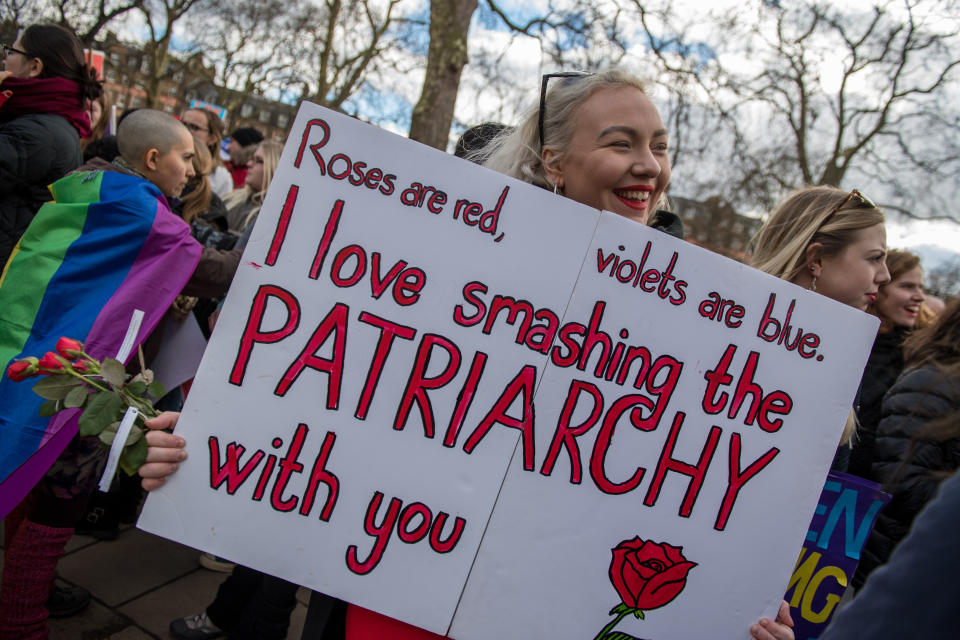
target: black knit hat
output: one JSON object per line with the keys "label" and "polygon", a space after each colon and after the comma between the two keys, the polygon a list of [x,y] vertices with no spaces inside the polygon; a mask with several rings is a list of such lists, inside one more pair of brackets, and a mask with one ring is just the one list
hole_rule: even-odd
{"label": "black knit hat", "polygon": [[239,128],[230,134],[230,138],[234,140],[239,144],[244,147],[262,142],[264,138],[263,134],[258,129],[247,127]]}

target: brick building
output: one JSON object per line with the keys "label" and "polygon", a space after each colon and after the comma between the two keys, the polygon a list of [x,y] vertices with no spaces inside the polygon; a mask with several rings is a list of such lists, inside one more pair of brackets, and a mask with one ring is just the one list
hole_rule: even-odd
{"label": "brick building", "polygon": [[[204,64],[200,53],[184,59],[171,54],[160,82],[157,108],[178,115],[195,99],[221,105],[224,97],[239,105],[229,113],[225,122],[227,131],[246,126],[255,127],[264,133],[266,140],[284,141],[294,118],[297,106],[270,100],[262,96],[247,95],[219,88],[210,81],[214,71]],[[94,47],[105,53],[103,77],[105,94],[108,100],[120,109],[147,107],[146,85],[149,71],[149,59],[141,48],[119,41],[114,34],[108,33],[106,38]]]}
{"label": "brick building", "polygon": [[750,254],[750,244],[753,237],[762,225],[763,220],[738,214],[730,204],[717,197],[709,198],[703,201],[671,196],[670,200],[674,211],[683,220],[686,240],[741,262],[746,262]]}

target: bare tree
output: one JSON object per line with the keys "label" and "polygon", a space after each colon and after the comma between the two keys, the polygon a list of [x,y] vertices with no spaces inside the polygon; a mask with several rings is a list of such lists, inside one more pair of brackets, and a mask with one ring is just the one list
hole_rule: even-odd
{"label": "bare tree", "polygon": [[584,70],[593,70],[618,62],[626,52],[628,38],[621,28],[622,10],[617,2],[581,0],[548,1],[546,7],[538,14],[519,20],[514,17],[494,0],[487,0],[486,4],[490,11],[512,32],[536,39],[545,58],[555,67],[574,67]]}
{"label": "bare tree", "polygon": [[105,26],[116,19],[133,10],[142,8],[145,0],[55,0],[55,4],[59,14],[59,23],[72,29],[86,46],[90,46]]}
{"label": "bare tree", "polygon": [[347,101],[360,91],[368,76],[375,73],[380,57],[392,44],[390,30],[399,0],[362,0],[356,1],[324,0],[316,6],[308,4],[302,5],[300,17],[303,37],[295,39],[286,50],[280,52],[281,56],[292,61],[285,81],[288,86],[299,86],[301,96],[311,101],[331,108],[343,110]]}
{"label": "bare tree", "polygon": [[409,138],[442,150],[446,149],[462,71],[468,60],[467,46],[469,24],[478,4],[477,0],[430,0],[430,39],[426,73],[420,97],[413,111]]}
{"label": "bare tree", "polygon": [[[874,184],[878,199],[889,209],[925,219],[948,217],[960,221],[960,212],[942,206],[960,174],[960,114],[950,85],[956,81],[960,59],[957,13],[953,0],[881,1],[865,10],[808,1],[786,4],[767,2],[691,19],[664,4],[655,12],[634,0],[675,107],[697,113],[716,130],[706,138],[727,151],[726,164],[716,154],[706,163],[719,168],[720,180],[706,181],[701,187],[716,189],[743,207],[767,207],[788,190],[811,184],[841,185],[852,180]],[[711,35],[696,27],[705,19],[717,26]],[[674,132],[684,141],[681,123],[674,120]]]}
{"label": "bare tree", "polygon": [[175,25],[201,0],[145,0],[145,4],[139,9],[145,19],[149,37],[144,46],[144,54],[148,61],[148,70],[144,88],[146,94],[146,106],[157,109],[161,80],[171,74],[169,67],[171,60],[169,53]]}
{"label": "bare tree", "polygon": [[246,94],[261,94],[279,87],[290,63],[277,53],[290,50],[298,39],[302,39],[307,23],[301,11],[297,11],[294,4],[281,0],[238,0],[198,6],[185,31],[193,41],[193,48],[201,61],[213,65],[197,64],[195,69],[218,91],[217,103],[230,111],[236,110]]}
{"label": "bare tree", "polygon": [[[582,69],[594,69],[616,62],[624,56],[626,49],[620,21],[622,12],[616,3],[583,0],[549,1],[545,9],[521,19],[508,10],[496,0],[485,0],[480,7],[480,18],[483,22],[505,27],[513,37],[535,39],[543,57],[556,67],[572,66]],[[468,60],[468,31],[471,19],[478,7],[477,0],[432,0],[430,6],[430,42],[427,59],[427,71],[417,104],[413,111],[410,137],[440,149],[446,148],[462,71]],[[505,50],[472,62],[478,67],[489,71],[485,76],[484,92],[504,91],[504,80],[497,71]]]}
{"label": "bare tree", "polygon": [[25,26],[40,20],[49,20],[71,29],[85,45],[90,46],[100,33],[109,23],[135,9],[142,8],[144,0],[41,0],[37,1],[13,0],[1,0],[0,5],[0,14],[3,20],[11,20],[19,26]]}
{"label": "bare tree", "polygon": [[[946,157],[939,153],[920,152],[919,146],[907,136],[922,121],[933,125],[939,118],[936,102],[925,97],[935,96],[949,81],[956,78],[957,52],[949,50],[948,35],[937,30],[937,25],[915,16],[916,2],[907,3],[905,18],[891,14],[889,5],[875,5],[867,15],[847,15],[810,3],[798,11],[780,11],[776,17],[776,35],[768,40],[775,62],[748,83],[752,98],[768,103],[780,119],[787,122],[792,136],[792,155],[803,184],[840,184],[853,165],[867,156],[900,152],[901,158],[928,172],[937,173]],[[838,81],[833,89],[824,86],[821,75],[828,64],[837,71]],[[814,141],[826,135],[825,146]],[[877,147],[885,139],[895,144]],[[818,43],[828,40],[830,50]],[[949,153],[956,157],[956,145]]]}
{"label": "bare tree", "polygon": [[0,0],[0,27],[2,27],[5,42],[11,42],[16,36],[18,29],[38,21],[44,17],[45,9],[49,13],[50,7],[45,6],[41,3],[28,0]]}
{"label": "bare tree", "polygon": [[960,257],[956,257],[951,260],[943,262],[937,266],[926,271],[924,278],[926,288],[935,295],[942,296],[950,296],[960,294]]}

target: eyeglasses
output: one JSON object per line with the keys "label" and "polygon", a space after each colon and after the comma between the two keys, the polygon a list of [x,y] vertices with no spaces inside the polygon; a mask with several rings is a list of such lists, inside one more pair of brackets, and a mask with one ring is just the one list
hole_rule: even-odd
{"label": "eyeglasses", "polygon": [[8,45],[0,44],[0,48],[2,48],[3,56],[6,57],[12,53],[16,53],[24,56],[25,58],[30,56],[24,51]]}
{"label": "eyeglasses", "polygon": [[547,87],[548,83],[551,78],[580,78],[589,76],[594,74],[588,72],[574,71],[569,72],[559,72],[548,74],[543,74],[541,82],[538,118],[538,124],[539,142],[541,154],[543,149],[544,141],[544,123],[546,103]]}
{"label": "eyeglasses", "polygon": [[192,132],[205,132],[209,133],[209,128],[205,127],[186,121],[181,122]]}
{"label": "eyeglasses", "polygon": [[853,189],[837,206],[832,209],[830,213],[826,216],[820,224],[818,228],[823,228],[832,217],[852,200],[855,199],[859,202],[862,207],[876,209],[877,207],[871,200],[862,194],[857,189]]}

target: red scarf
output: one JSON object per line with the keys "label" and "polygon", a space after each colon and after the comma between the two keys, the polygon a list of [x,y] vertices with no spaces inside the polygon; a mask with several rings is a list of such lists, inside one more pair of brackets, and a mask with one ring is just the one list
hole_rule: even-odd
{"label": "red scarf", "polygon": [[0,90],[8,96],[5,100],[0,99],[0,118],[6,120],[23,115],[38,114],[54,114],[65,118],[77,131],[80,138],[91,137],[91,124],[80,95],[80,86],[77,82],[61,77],[39,78],[19,78],[10,76],[0,84]]}

